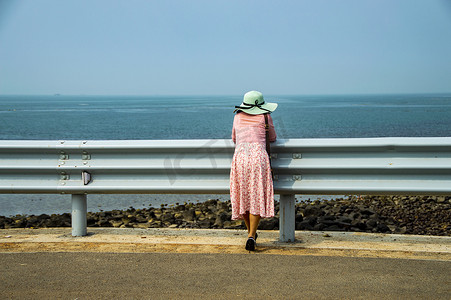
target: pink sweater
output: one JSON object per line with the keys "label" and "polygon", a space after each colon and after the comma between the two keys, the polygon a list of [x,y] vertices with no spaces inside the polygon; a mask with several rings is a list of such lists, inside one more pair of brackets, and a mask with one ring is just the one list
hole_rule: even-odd
{"label": "pink sweater", "polygon": [[[234,143],[238,144],[243,143],[261,143],[265,148],[266,142],[265,123],[265,119],[263,114],[257,115],[252,115],[242,112],[236,114],[234,118],[232,133],[232,138]],[[271,116],[272,115],[268,115],[269,131],[269,138],[270,142],[274,142],[276,139],[276,134]]]}

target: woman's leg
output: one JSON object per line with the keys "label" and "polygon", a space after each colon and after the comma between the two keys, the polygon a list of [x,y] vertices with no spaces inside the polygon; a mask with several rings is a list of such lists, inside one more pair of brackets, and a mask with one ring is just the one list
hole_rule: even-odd
{"label": "woman's leg", "polygon": [[248,215],[250,224],[248,227],[248,237],[253,237],[255,240],[255,237],[258,225],[259,225],[260,217],[261,219],[260,215],[254,215],[249,213]]}
{"label": "woman's leg", "polygon": [[250,215],[248,211],[243,215],[243,217],[248,233],[250,232],[250,222],[249,215]]}

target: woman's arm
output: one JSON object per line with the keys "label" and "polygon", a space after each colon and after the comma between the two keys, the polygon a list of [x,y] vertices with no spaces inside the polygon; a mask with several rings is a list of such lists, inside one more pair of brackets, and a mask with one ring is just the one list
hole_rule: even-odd
{"label": "woman's arm", "polygon": [[269,141],[272,142],[276,141],[277,136],[275,130],[275,129],[271,115],[270,114],[268,119],[269,129]]}
{"label": "woman's arm", "polygon": [[236,134],[235,125],[235,121],[234,119],[232,130],[232,136],[231,136],[234,143],[236,144]]}

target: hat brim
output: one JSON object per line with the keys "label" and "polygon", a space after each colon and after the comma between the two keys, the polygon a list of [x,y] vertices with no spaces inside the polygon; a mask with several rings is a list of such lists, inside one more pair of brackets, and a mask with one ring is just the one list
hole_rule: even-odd
{"label": "hat brim", "polygon": [[264,103],[261,107],[267,110],[260,109],[259,107],[246,108],[245,106],[242,106],[242,108],[237,108],[240,110],[248,114],[255,115],[261,114],[268,113],[268,111],[272,112],[277,108],[278,104],[276,103]]}

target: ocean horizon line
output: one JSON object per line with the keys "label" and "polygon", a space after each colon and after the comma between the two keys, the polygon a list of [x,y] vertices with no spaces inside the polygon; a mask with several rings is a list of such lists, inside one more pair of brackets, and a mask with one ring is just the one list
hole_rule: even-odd
{"label": "ocean horizon line", "polygon": [[[16,93],[18,94],[0,94],[0,97],[13,97],[17,96],[46,97],[52,96],[57,97],[178,97],[182,96],[187,97],[237,97],[237,96],[241,97],[244,93],[240,94],[194,94],[188,93],[184,94],[180,93],[168,94],[98,94],[95,93],[91,94],[52,93],[44,94],[39,93],[33,94],[29,93],[23,94]],[[429,95],[434,96],[440,95],[447,96],[451,96],[451,91],[447,92],[398,92],[390,93],[386,92],[362,93],[294,93],[264,93],[264,97],[281,96],[288,96],[307,97],[316,96],[320,97],[337,96],[401,96],[403,95],[410,96],[414,95],[425,96]]]}

